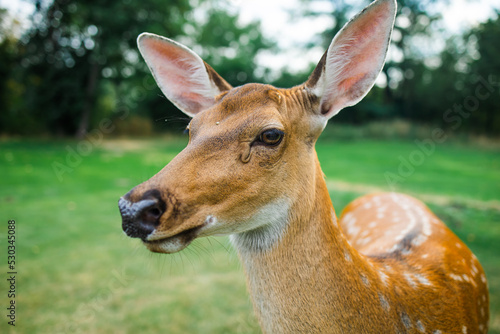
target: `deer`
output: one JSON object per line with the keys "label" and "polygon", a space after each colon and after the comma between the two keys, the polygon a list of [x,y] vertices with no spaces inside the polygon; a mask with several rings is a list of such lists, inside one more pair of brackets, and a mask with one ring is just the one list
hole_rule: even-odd
{"label": "deer", "polygon": [[396,14],[396,0],[376,0],[353,18],[339,31],[307,81],[301,85],[286,89],[254,83],[233,87],[189,48],[170,39],[149,33],[138,36],[138,47],[163,94],[190,118],[188,145],[153,177],[135,187],[119,200],[123,231],[127,236],[140,239],[149,251],[168,254],[182,251],[196,238],[227,235],[237,252],[243,268],[254,311],[263,333],[488,333],[489,300],[486,276],[476,256],[425,204],[413,197],[395,192],[368,194],[356,199],[348,205],[337,219],[315,149],[315,143],[329,120],[341,110],[357,103],[370,91],[384,65]]}

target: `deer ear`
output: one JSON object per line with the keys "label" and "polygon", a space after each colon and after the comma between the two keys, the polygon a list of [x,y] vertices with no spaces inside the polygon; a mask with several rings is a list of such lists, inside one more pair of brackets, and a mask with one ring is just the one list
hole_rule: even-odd
{"label": "deer ear", "polygon": [[186,114],[192,117],[199,112],[212,106],[215,102],[215,97],[223,92],[233,87],[229,84],[196,54],[191,50],[183,45],[167,38],[148,33],[144,33],[139,36],[137,41],[140,52],[148,65],[158,85],[167,98],[181,110]]}
{"label": "deer ear", "polygon": [[370,5],[345,25],[334,38],[327,51],[306,83],[306,88],[320,99],[320,113],[328,118],[332,117],[345,107],[355,105],[367,94],[374,84],[384,64],[396,13],[396,0],[377,0]]}

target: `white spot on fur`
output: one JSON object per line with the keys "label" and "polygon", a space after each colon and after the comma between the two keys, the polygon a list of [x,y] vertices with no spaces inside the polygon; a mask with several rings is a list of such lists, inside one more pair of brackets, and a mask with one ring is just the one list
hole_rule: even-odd
{"label": "white spot on fur", "polygon": [[358,242],[359,245],[365,245],[371,242],[371,238],[369,237],[365,237],[367,238],[362,239],[361,238]]}
{"label": "white spot on fur", "polygon": [[406,313],[402,313],[401,315],[401,319],[403,323],[406,328],[410,328],[412,327],[412,323],[410,318],[409,317]]}
{"label": "white spot on fur", "polygon": [[467,334],[467,327],[465,326],[462,327],[462,332],[463,334]]}
{"label": "white spot on fur", "polygon": [[[395,237],[395,241],[399,241],[398,242],[402,240],[406,235],[406,233],[402,233],[404,232],[401,233],[397,236]],[[397,246],[398,245],[393,246],[396,247],[396,249],[393,250],[396,250],[397,248]]]}
{"label": "white spot on fur", "polygon": [[408,211],[407,213],[408,217],[408,224],[406,228],[402,231],[401,231],[399,240],[401,240],[410,232],[414,229],[417,223],[417,219],[416,218],[413,214]]}
{"label": "white spot on fur", "polygon": [[416,287],[416,284],[413,278],[412,274],[408,273],[405,273],[404,276],[407,281],[408,282],[410,286],[415,287]]}
{"label": "white spot on fur", "polygon": [[419,246],[423,244],[428,238],[426,235],[422,234],[420,234],[420,235],[413,239],[412,241],[412,245],[417,246]]}
{"label": "white spot on fur", "polygon": [[384,310],[388,311],[390,310],[390,306],[388,302],[384,296],[380,293],[378,293],[379,298],[381,305],[382,306]]}
{"label": "white spot on fur", "polygon": [[362,274],[363,275],[360,275],[362,282],[368,287],[370,286],[370,282],[368,278],[366,276]]}
{"label": "white spot on fur", "polygon": [[462,281],[462,279],[463,281],[462,276],[451,273],[447,275],[449,276],[449,277],[457,281]]}
{"label": "white spot on fur", "polygon": [[358,227],[353,224],[352,224],[348,226],[347,231],[348,234],[353,237],[357,236],[360,230],[360,227]]}
{"label": "white spot on fur", "polygon": [[442,331],[440,330],[436,330],[432,333],[435,334],[442,334]]}
{"label": "white spot on fur", "polygon": [[472,270],[471,268],[473,275],[477,275],[479,272],[478,268],[473,264],[472,265]]}
{"label": "white spot on fur", "polygon": [[345,259],[349,262],[352,262],[352,258],[351,255],[348,250],[346,250],[344,251],[344,255]]}
{"label": "white spot on fur", "polygon": [[486,278],[484,274],[481,274],[481,280],[484,284],[485,283],[487,282]]}
{"label": "white spot on fur", "polygon": [[386,287],[388,285],[387,281],[388,279],[388,275],[386,275],[383,271],[379,270],[379,273],[378,271],[381,280]]}
{"label": "white spot on fur", "polygon": [[430,286],[432,285],[430,281],[424,276],[422,274],[418,274],[418,273],[413,276],[421,283],[421,284]]}
{"label": "white spot on fur", "polygon": [[356,222],[356,218],[355,218],[353,213],[352,212],[348,212],[342,217],[343,221],[347,224],[354,224]]}
{"label": "white spot on fur", "polygon": [[423,230],[423,234],[426,236],[430,236],[432,234],[432,230],[430,222],[427,215],[426,215],[422,217]]}
{"label": "white spot on fur", "polygon": [[421,332],[424,333],[425,333],[425,328],[423,324],[419,319],[416,324],[417,329]]}

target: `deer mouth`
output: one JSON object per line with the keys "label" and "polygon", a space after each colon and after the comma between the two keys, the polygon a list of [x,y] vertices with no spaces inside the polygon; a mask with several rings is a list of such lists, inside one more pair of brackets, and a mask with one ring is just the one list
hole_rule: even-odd
{"label": "deer mouth", "polygon": [[160,239],[154,240],[142,240],[145,245],[151,252],[160,253],[164,253],[168,254],[178,252],[185,248],[197,237],[202,226],[198,226],[184,231],[172,236]]}

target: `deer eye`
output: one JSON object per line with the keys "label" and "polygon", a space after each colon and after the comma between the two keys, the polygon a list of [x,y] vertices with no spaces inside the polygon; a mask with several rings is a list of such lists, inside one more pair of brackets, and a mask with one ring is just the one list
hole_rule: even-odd
{"label": "deer eye", "polygon": [[266,130],[261,133],[258,139],[258,142],[270,146],[275,146],[281,143],[282,140],[284,136],[284,132],[280,130],[276,129],[268,129],[270,130]]}

